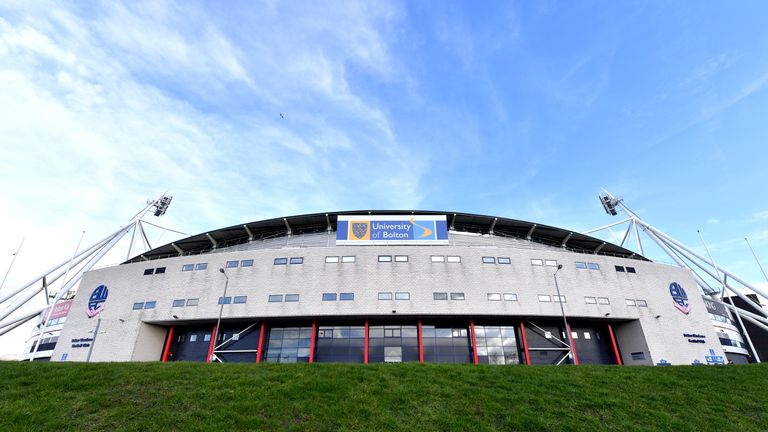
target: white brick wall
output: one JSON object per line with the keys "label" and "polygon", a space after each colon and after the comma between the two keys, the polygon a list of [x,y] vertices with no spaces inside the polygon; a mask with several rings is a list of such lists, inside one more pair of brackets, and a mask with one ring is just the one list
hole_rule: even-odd
{"label": "white brick wall", "polygon": [[[150,342],[139,336],[142,323],[165,325],[175,322],[198,320],[214,321],[219,313],[218,297],[222,295],[225,277],[217,270],[229,260],[255,259],[253,267],[226,269],[230,279],[228,296],[248,295],[247,304],[224,305],[224,318],[254,317],[391,316],[394,309],[397,315],[427,315],[508,316],[515,318],[543,316],[560,317],[558,303],[540,303],[538,294],[554,295],[553,267],[531,265],[530,258],[553,259],[564,266],[557,275],[561,292],[568,299],[564,309],[569,317],[612,319],[626,364],[655,363],[663,359],[675,364],[689,364],[696,359],[703,362],[711,347],[719,356],[723,353],[691,274],[686,270],[661,264],[596,255],[577,254],[563,250],[528,250],[517,248],[441,246],[348,246],[323,248],[319,247],[218,253],[165,259],[98,269],[86,274],[53,357],[57,361],[65,351],[70,361],[84,361],[88,348],[71,348],[70,339],[89,337],[96,320],[86,318],[85,309],[90,294],[99,283],[108,285],[109,297],[101,314],[101,331],[94,346],[92,361],[118,361],[158,359],[162,348],[162,331],[143,329],[141,335],[150,335]],[[674,308],[667,286],[675,280],[687,290],[692,309],[686,316]],[[356,300],[349,302],[321,302],[323,292],[353,292]],[[410,291],[410,301],[378,301],[379,291]],[[268,294],[298,293],[301,297],[299,303],[267,303]],[[433,301],[433,292],[464,292],[466,301]],[[304,256],[304,265],[273,266],[274,257]],[[172,300],[183,298],[200,298],[198,307],[171,308]],[[430,255],[461,255],[461,263],[431,263]],[[519,301],[487,301],[487,293],[516,293]],[[511,265],[482,264],[482,256],[511,257]],[[379,254],[409,256],[409,262],[378,263]],[[355,255],[356,263],[324,263],[327,256]],[[207,271],[181,272],[182,264],[208,262]],[[157,309],[132,311],[133,302],[157,300]],[[706,344],[689,344],[682,333],[698,333],[706,336]],[[584,296],[609,297],[611,305],[585,304]],[[601,266],[599,271],[575,268],[575,261],[595,262]],[[647,300],[647,308],[625,306],[625,298]],[[144,268],[166,267],[166,274],[143,276]],[[632,362],[629,353],[646,350],[646,362]],[[639,329],[623,331],[621,322],[639,319]],[[637,274],[615,272],[614,264],[636,267]]]}

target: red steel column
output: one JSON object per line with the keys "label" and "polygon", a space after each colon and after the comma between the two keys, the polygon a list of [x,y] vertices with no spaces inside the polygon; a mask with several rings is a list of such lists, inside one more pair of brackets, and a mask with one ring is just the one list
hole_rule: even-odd
{"label": "red steel column", "polygon": [[262,352],[264,339],[265,327],[265,323],[266,322],[262,321],[259,339],[257,350],[256,363],[260,363],[262,359]]}
{"label": "red steel column", "polygon": [[618,365],[623,365],[623,363],[620,355],[618,349],[617,344],[614,333],[612,327],[613,326],[609,323],[607,324],[611,341],[614,354]]}
{"label": "red steel column", "polygon": [[165,362],[168,360],[170,353],[174,332],[174,325],[171,325],[168,332],[164,349],[162,355],[161,362]]}
{"label": "red steel column", "polygon": [[521,319],[520,324],[521,336],[522,338],[524,353],[526,365],[530,365],[531,364],[528,347],[527,338],[526,336],[524,323]]}
{"label": "red steel column", "polygon": [[214,324],[212,333],[209,347],[208,352],[206,359],[206,363],[210,363],[211,361],[211,356],[212,356],[216,340],[217,332],[217,328]]}
{"label": "red steel column", "polygon": [[369,356],[369,322],[367,319],[365,322],[364,344],[364,364],[368,364]]}
{"label": "red steel column", "polygon": [[317,325],[316,320],[312,320],[312,330],[310,346],[309,360],[309,364],[314,362],[314,355],[316,340]]}
{"label": "red steel column", "polygon": [[575,345],[573,340],[572,335],[570,324],[568,324],[567,327],[568,338],[570,342],[571,350],[573,357],[573,359],[574,365],[578,365],[579,363]]}
{"label": "red steel column", "polygon": [[424,362],[423,337],[422,324],[421,319],[420,321],[419,319],[417,328],[418,332],[418,339],[419,357],[419,361],[422,365]]}
{"label": "red steel column", "polygon": [[479,364],[479,361],[477,353],[476,337],[475,334],[474,324],[473,320],[470,320],[470,329],[472,345],[473,353],[473,361],[475,365]]}

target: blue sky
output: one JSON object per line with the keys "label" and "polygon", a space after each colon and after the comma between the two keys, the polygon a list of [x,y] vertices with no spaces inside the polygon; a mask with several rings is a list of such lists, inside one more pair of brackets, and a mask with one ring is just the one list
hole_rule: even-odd
{"label": "blue sky", "polygon": [[483,213],[584,230],[615,221],[603,213],[596,196],[602,187],[621,197],[646,220],[691,246],[701,247],[695,229],[701,229],[718,261],[755,283],[766,285],[743,239],[747,235],[761,258],[768,261],[767,141],[768,126],[768,2],[670,2],[310,2],[43,2],[6,1],[0,7],[0,180],[3,202],[0,214],[3,272],[22,237],[26,241],[8,283],[21,283],[47,265],[70,255],[83,229],[88,244],[131,217],[146,200],[167,190],[176,198],[163,224],[191,233],[268,217],[341,209],[427,209]]}

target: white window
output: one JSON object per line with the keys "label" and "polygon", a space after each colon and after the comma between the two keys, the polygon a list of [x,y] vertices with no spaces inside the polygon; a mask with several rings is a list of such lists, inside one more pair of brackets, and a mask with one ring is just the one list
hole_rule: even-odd
{"label": "white window", "polygon": [[551,297],[548,295],[538,295],[538,300],[541,302],[551,302]]}
{"label": "white window", "polygon": [[590,340],[588,339],[591,339],[591,334],[589,332],[585,332],[583,333],[584,339]]}
{"label": "white window", "polygon": [[556,267],[557,265],[557,261],[553,260],[545,260],[545,265],[548,266]]}
{"label": "white window", "polygon": [[506,301],[517,301],[517,294],[513,293],[505,293],[503,294],[505,302]]}
{"label": "white window", "polygon": [[589,262],[591,263],[587,263],[588,269],[593,270],[599,270],[599,264]]}
{"label": "white window", "polygon": [[356,256],[342,256],[341,262],[344,263],[355,263],[356,258],[354,257]]}
{"label": "white window", "polygon": [[461,261],[461,257],[459,256],[448,256],[447,258],[447,262],[452,263],[460,263]]}
{"label": "white window", "polygon": [[443,256],[431,256],[431,262],[436,263],[441,263],[445,261],[445,257]]}
{"label": "white window", "polygon": [[545,331],[545,335],[544,335],[546,339],[551,339],[552,337],[552,333],[549,331]]}
{"label": "white window", "polygon": [[408,292],[396,292],[395,295],[395,300],[409,300],[410,298],[410,293]]}
{"label": "white window", "polygon": [[539,259],[531,259],[531,265],[536,266],[543,266],[543,260]]}
{"label": "white window", "polygon": [[378,262],[392,262],[392,256],[390,255],[379,255],[378,258]]}
{"label": "white window", "polygon": [[498,257],[497,260],[498,264],[511,264],[511,259],[508,257]]}
{"label": "white window", "polygon": [[485,264],[495,264],[495,257],[484,256],[483,258],[482,256],[482,262]]}
{"label": "white window", "polygon": [[211,334],[207,334],[205,335],[204,336],[204,340],[205,342],[209,342],[211,339]]}
{"label": "white window", "polygon": [[565,303],[566,301],[566,300],[565,296],[552,295],[553,299],[554,302],[558,302]]}
{"label": "white window", "polygon": [[634,299],[625,299],[625,304],[628,306],[636,306],[636,303]]}
{"label": "white window", "polygon": [[499,293],[488,293],[487,296],[487,300],[490,301],[501,301],[501,294]]}
{"label": "white window", "polygon": [[339,257],[337,256],[326,256],[325,261],[327,263],[338,263],[339,261]]}
{"label": "white window", "polygon": [[574,331],[572,331],[571,334],[572,339],[578,339],[579,337],[578,338],[578,333]]}
{"label": "white window", "polygon": [[408,262],[408,256],[406,255],[396,255],[394,258],[395,262]]}
{"label": "white window", "polygon": [[647,302],[644,300],[636,300],[636,303],[638,307],[647,307]]}
{"label": "white window", "polygon": [[586,305],[587,304],[597,304],[597,299],[594,297],[588,297],[586,296],[584,297]]}
{"label": "white window", "polygon": [[379,292],[378,295],[378,300],[392,300],[393,296],[392,297],[392,292]]}
{"label": "white window", "polygon": [[607,305],[611,304],[610,303],[609,299],[604,297],[598,297],[598,304]]}

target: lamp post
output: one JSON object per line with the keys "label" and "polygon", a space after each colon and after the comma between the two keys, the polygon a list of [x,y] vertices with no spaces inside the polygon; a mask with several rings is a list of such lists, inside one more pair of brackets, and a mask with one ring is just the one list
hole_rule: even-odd
{"label": "lamp post", "polygon": [[229,279],[223,267],[218,270],[223,274],[225,278],[225,282],[223,295],[220,304],[220,309],[215,330],[215,334],[211,336],[214,338],[214,352],[211,353],[211,361],[213,360],[216,344],[218,340],[218,335],[220,332],[220,324],[223,311],[224,302],[226,297]]}
{"label": "lamp post", "polygon": [[562,269],[562,264],[558,264],[557,269],[553,275],[554,280],[556,289],[558,302],[560,306],[562,316],[564,324],[564,333],[566,334],[568,350],[567,356],[573,361],[572,348],[572,341],[565,314],[563,304],[563,298],[560,293],[557,277],[557,273]]}

